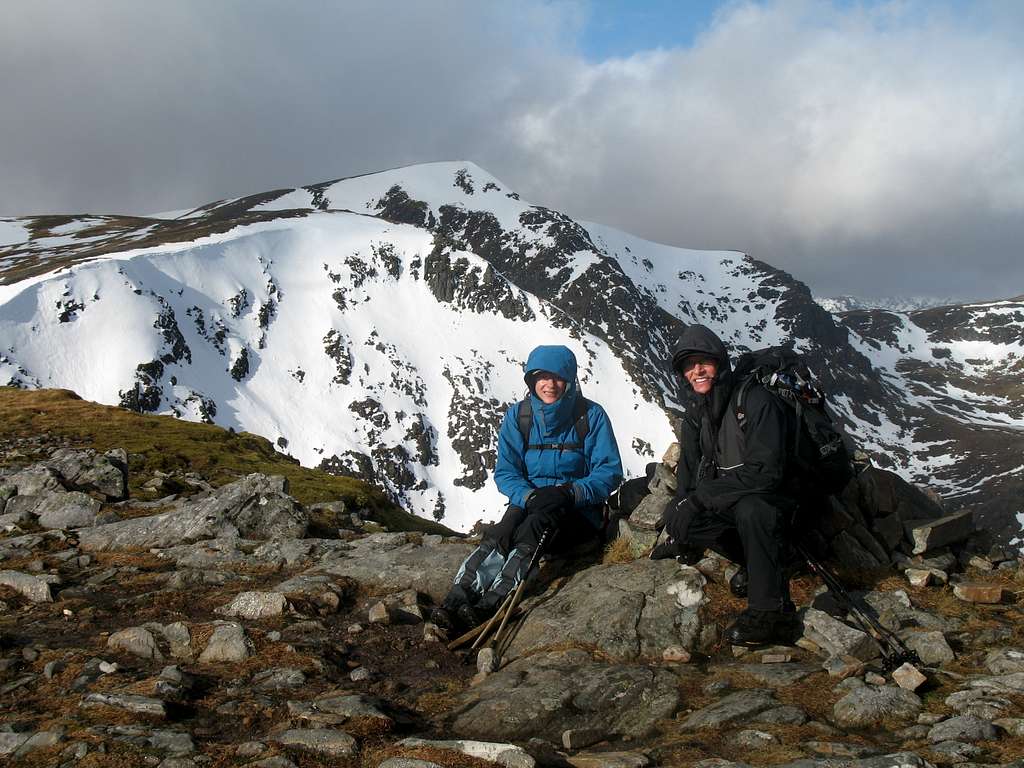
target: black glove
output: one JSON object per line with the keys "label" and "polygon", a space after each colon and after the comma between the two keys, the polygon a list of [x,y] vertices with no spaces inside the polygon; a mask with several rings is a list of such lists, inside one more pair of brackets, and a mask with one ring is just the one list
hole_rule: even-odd
{"label": "black glove", "polygon": [[649,556],[650,559],[657,560],[677,557],[681,554],[681,550],[676,542],[670,538],[654,547]]}
{"label": "black glove", "polygon": [[670,502],[663,513],[662,522],[664,529],[673,540],[685,542],[691,522],[700,514],[700,509],[690,497],[677,498]]}
{"label": "black glove", "polygon": [[545,527],[554,527],[564,512],[573,505],[574,497],[570,484],[563,486],[546,486],[538,488],[531,492],[526,502],[526,509],[528,513],[537,515],[543,522]]}

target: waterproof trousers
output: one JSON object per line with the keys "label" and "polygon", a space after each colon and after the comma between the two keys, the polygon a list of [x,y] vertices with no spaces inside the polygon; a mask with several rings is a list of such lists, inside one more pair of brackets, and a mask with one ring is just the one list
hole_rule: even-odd
{"label": "waterproof trousers", "polygon": [[[479,546],[467,557],[458,570],[451,588],[442,605],[449,610],[457,609],[460,604],[467,603],[477,606],[483,611],[495,610],[523,579],[543,534],[546,524],[539,516],[529,514],[521,507],[509,506],[503,518],[486,532]],[[546,545],[546,551],[551,553],[564,552],[597,537],[599,533],[584,515],[576,510],[568,510],[562,514]]]}
{"label": "waterproof trousers", "polygon": [[787,533],[794,506],[787,499],[750,495],[741,498],[730,510],[719,512],[706,510],[692,521],[687,533],[687,543],[709,548],[746,567],[748,572],[748,606],[754,609],[768,611],[781,611],[790,601],[789,580],[784,571],[784,553],[787,547]]}

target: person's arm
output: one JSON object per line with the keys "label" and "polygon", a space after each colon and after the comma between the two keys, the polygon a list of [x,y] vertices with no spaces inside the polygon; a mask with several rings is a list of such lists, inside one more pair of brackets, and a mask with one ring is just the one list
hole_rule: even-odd
{"label": "person's arm", "polygon": [[588,411],[589,431],[584,442],[584,451],[589,467],[588,475],[572,481],[572,485],[575,507],[585,507],[603,503],[622,481],[622,463],[610,420],[602,407],[595,403],[591,403]]}
{"label": "person's arm", "polygon": [[514,403],[506,413],[499,431],[497,456],[494,479],[499,491],[508,498],[511,505],[525,508],[527,497],[534,488],[527,478],[527,471],[525,461],[523,439],[518,427],[518,403]]}
{"label": "person's arm", "polygon": [[690,497],[698,509],[709,508],[718,511],[729,510],[741,497],[752,494],[769,494],[779,490],[783,483],[790,445],[786,406],[759,385],[748,389],[745,406],[746,422],[744,429],[745,448],[743,465],[720,473],[718,477],[700,482]]}
{"label": "person's arm", "polygon": [[679,460],[676,468],[677,490],[677,496],[682,498],[687,496],[694,491],[697,483],[697,476],[701,460],[699,415],[695,409],[689,409],[684,414],[679,423],[678,435],[680,451]]}

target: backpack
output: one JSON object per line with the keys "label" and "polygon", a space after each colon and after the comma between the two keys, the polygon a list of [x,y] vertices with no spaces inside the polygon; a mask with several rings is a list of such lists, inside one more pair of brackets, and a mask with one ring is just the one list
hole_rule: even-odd
{"label": "backpack", "polygon": [[736,399],[736,415],[742,430],[745,425],[744,399],[751,386],[758,382],[769,392],[795,410],[798,424],[792,458],[798,469],[798,481],[828,495],[839,494],[854,475],[851,454],[828,409],[824,394],[815,381],[815,377],[799,354],[787,347],[776,346],[743,354],[736,361],[734,373],[741,382]]}
{"label": "backpack", "polygon": [[517,411],[518,427],[524,443],[524,453],[529,450],[541,450],[546,449],[583,451],[585,439],[589,431],[589,420],[587,412],[591,402],[581,395],[576,399],[574,418],[574,426],[578,439],[578,443],[554,443],[530,444],[529,439],[532,423],[532,403],[529,395],[519,402]]}

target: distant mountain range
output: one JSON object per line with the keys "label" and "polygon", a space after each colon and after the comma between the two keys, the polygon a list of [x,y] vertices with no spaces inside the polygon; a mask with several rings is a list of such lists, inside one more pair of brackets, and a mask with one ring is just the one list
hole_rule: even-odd
{"label": "distant mountain range", "polygon": [[583,390],[608,408],[629,473],[636,474],[672,440],[671,419],[685,395],[666,367],[672,342],[686,322],[705,322],[736,351],[790,342],[808,356],[852,434],[879,464],[944,493],[951,506],[972,505],[984,525],[1007,542],[1020,534],[1022,476],[1024,298],[899,312],[816,304],[806,286],[782,271],[737,252],[694,251],[664,246],[529,203],[471,162],[426,164],[213,203],[161,216],[47,216],[0,219],[0,385],[68,388],[91,400],[220,424],[265,435],[303,463],[373,479],[413,511],[461,529],[499,514],[503,500],[488,480],[495,460],[495,432],[506,406],[523,395],[521,362],[536,343],[565,343],[579,356]]}
{"label": "distant mountain range", "polygon": [[948,306],[963,302],[952,297],[942,297],[920,296],[913,297],[897,296],[874,299],[869,299],[852,296],[839,296],[826,298],[817,297],[816,301],[828,311],[837,314],[854,310],[869,309],[879,309],[894,312],[909,312],[921,309],[943,306]]}

